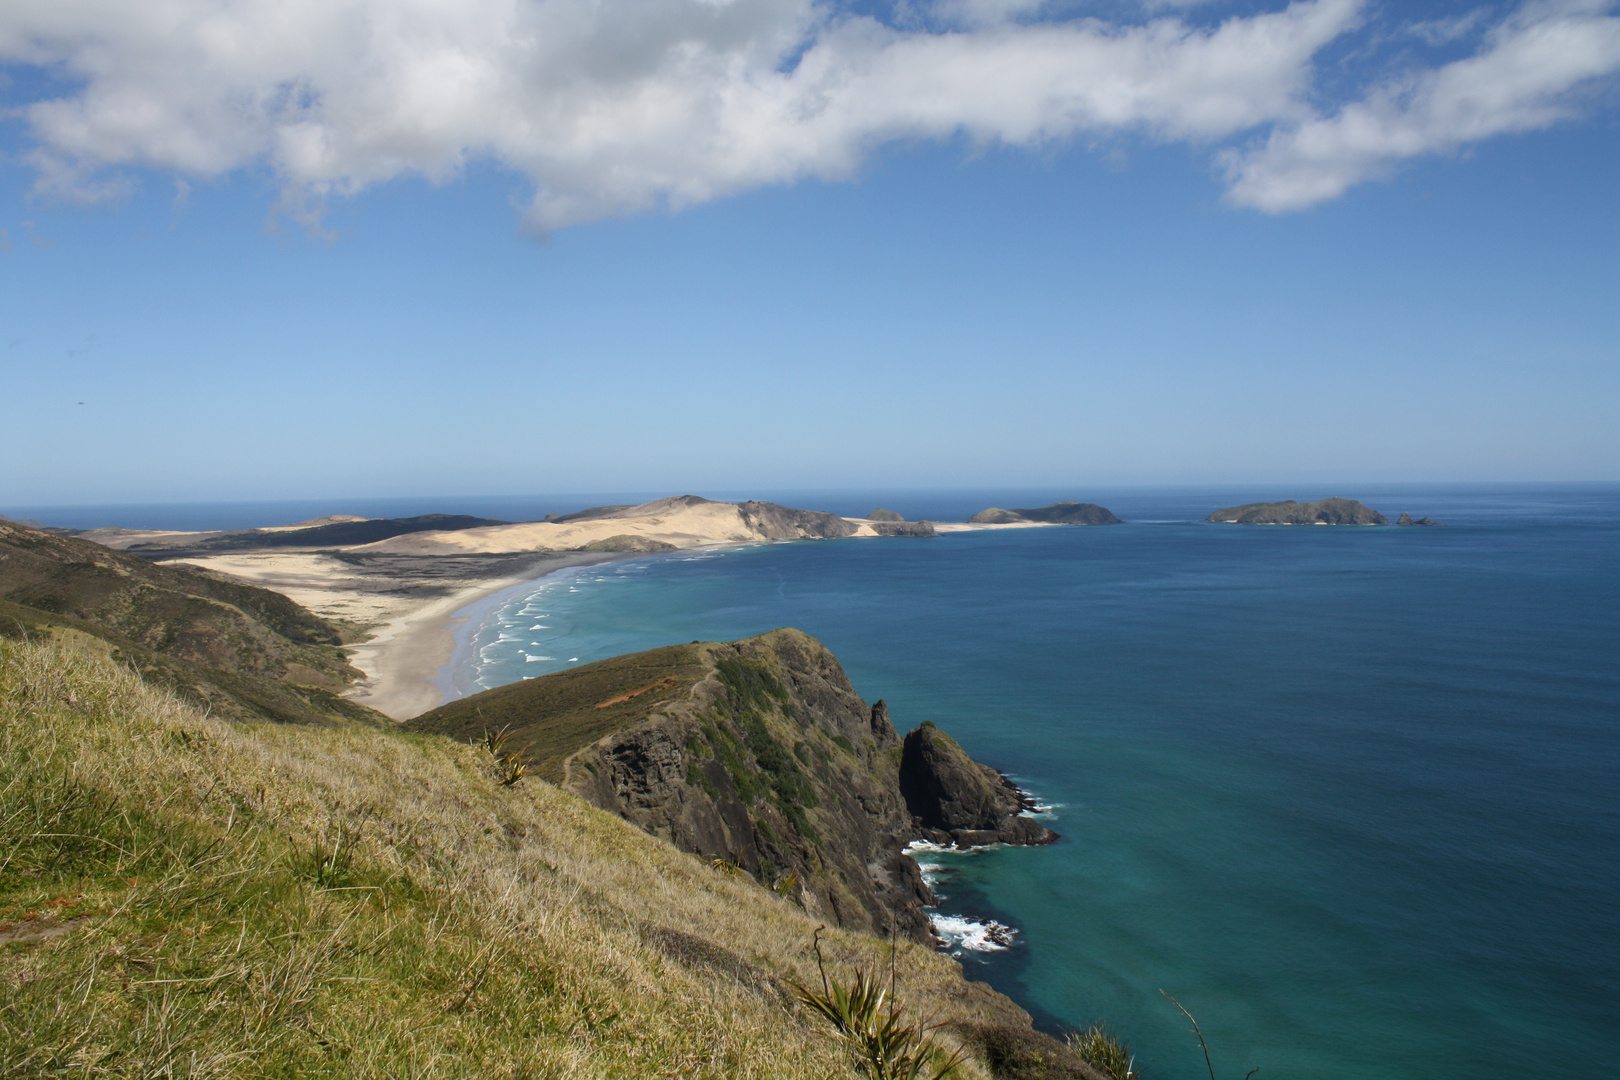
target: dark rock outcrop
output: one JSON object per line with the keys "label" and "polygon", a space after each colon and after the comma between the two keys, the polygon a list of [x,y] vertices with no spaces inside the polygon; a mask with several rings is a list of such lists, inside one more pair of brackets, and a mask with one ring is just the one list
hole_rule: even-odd
{"label": "dark rock outcrop", "polygon": [[1095,525],[1118,524],[1124,523],[1109,510],[1096,504],[1072,502],[1058,502],[1041,508],[1006,509],[993,507],[979,512],[969,518],[969,523],[988,524],[1005,524],[1023,522],[1038,522],[1071,525]]}
{"label": "dark rock outcrop", "polygon": [[791,896],[813,914],[844,927],[930,938],[924,906],[932,899],[917,864],[904,850],[909,841],[924,839],[960,844],[1045,842],[1053,836],[1022,812],[1030,805],[1004,777],[971,761],[961,748],[931,724],[902,741],[882,700],[869,707],[855,692],[836,657],[812,637],[786,629],[731,643],[693,643],[597,662],[460,699],[409,722],[407,726],[467,739],[507,726],[512,750],[523,754],[534,771],[705,860],[722,860]]}
{"label": "dark rock outcrop", "polygon": [[854,535],[858,527],[842,517],[827,512],[801,510],[761,501],[746,501],[738,504],[738,511],[745,524],[771,539],[840,538]]}
{"label": "dark rock outcrop", "polygon": [[[858,527],[845,519],[829,512],[800,510],[762,501],[746,501],[736,504],[743,523],[766,539],[780,540],[847,537],[854,534]],[[586,511],[557,521],[582,520],[585,513],[594,519],[603,519],[651,516],[714,503],[715,501],[691,495],[664,498],[635,506],[611,508],[599,508],[600,512]]]}
{"label": "dark rock outcrop", "polygon": [[903,516],[896,512],[881,508],[874,510],[867,515],[867,520],[871,521],[892,522],[902,522],[906,520]]}
{"label": "dark rock outcrop", "polygon": [[1380,513],[1355,500],[1333,497],[1316,502],[1304,503],[1288,500],[1280,502],[1247,504],[1215,511],[1205,518],[1206,522],[1249,524],[1296,525],[1389,525],[1388,520]]}
{"label": "dark rock outcrop", "polygon": [[1029,798],[998,771],[973,761],[952,738],[928,721],[905,736],[899,770],[900,790],[919,832],[925,839],[967,847],[996,843],[1039,844],[1057,840],[1057,836],[1023,813],[1034,808]]}
{"label": "dark rock outcrop", "polygon": [[874,521],[869,526],[880,536],[934,537],[937,532],[932,522],[926,521],[911,522],[907,521],[896,522]]}
{"label": "dark rock outcrop", "polygon": [[1424,517],[1417,520],[1413,520],[1408,512],[1402,512],[1396,523],[1397,526],[1408,526],[1435,527],[1441,524],[1428,517]]}

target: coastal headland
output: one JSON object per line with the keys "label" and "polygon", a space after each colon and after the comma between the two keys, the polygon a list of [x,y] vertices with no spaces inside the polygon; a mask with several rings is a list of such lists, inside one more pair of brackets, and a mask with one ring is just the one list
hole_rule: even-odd
{"label": "coastal headland", "polygon": [[932,939],[924,906],[934,899],[905,847],[914,840],[961,847],[1046,844],[1057,837],[1025,812],[1033,804],[1004,776],[973,761],[947,734],[927,723],[900,737],[883,700],[870,705],[857,694],[836,657],[822,643],[795,629],[781,629],[736,642],[696,642],[619,656],[459,698],[406,723],[407,728],[471,741],[500,731],[503,753],[518,756],[530,771],[708,861],[719,859],[780,890],[815,917],[846,928]]}

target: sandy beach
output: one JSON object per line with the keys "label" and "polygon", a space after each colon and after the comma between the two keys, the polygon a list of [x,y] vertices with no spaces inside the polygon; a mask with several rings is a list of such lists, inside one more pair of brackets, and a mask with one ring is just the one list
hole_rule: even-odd
{"label": "sandy beach", "polygon": [[436,707],[443,699],[435,678],[452,657],[455,630],[463,621],[455,613],[485,597],[569,567],[596,564],[634,556],[622,553],[550,552],[512,555],[418,556],[360,555],[348,552],[244,552],[181,561],[279,592],[312,611],[367,635],[346,647],[352,664],[366,675],[345,696],[401,721]]}

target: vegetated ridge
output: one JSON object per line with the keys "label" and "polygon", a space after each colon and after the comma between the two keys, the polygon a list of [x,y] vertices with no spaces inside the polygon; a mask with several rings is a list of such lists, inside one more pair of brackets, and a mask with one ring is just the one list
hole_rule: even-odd
{"label": "vegetated ridge", "polygon": [[179,693],[189,701],[234,715],[294,722],[387,721],[381,715],[337,695],[361,674],[346,662],[339,628],[304,609],[283,595],[187,567],[155,565],[95,543],[0,521],[0,636],[83,634],[106,642],[147,677]]}
{"label": "vegetated ridge", "polygon": [[[258,529],[224,533],[197,540],[187,546],[190,551],[215,552],[290,547],[338,547],[368,544],[407,534],[433,531],[450,532],[474,528],[511,524],[500,520],[461,515],[428,514],[407,518],[346,521],[304,528]],[[126,550],[137,553],[150,552],[172,553],[175,544],[162,541],[148,541],[131,544]]]}
{"label": "vegetated ridge", "polygon": [[1071,525],[1100,525],[1119,524],[1124,523],[1109,510],[1097,504],[1073,502],[1057,502],[1043,508],[1019,509],[988,508],[971,516],[968,522],[979,524],[1008,524],[1022,522],[1040,522]]}
{"label": "vegetated ridge", "polygon": [[1215,511],[1205,518],[1206,522],[1285,525],[1389,525],[1388,520],[1380,513],[1355,500],[1332,497],[1317,502],[1301,503],[1291,500],[1269,503],[1252,503]]}
{"label": "vegetated ridge", "polygon": [[843,927],[931,938],[924,905],[933,899],[905,845],[919,839],[970,846],[992,843],[1040,844],[1056,837],[1024,812],[1031,804],[1004,776],[973,761],[940,729],[926,723],[901,740],[882,701],[869,706],[855,692],[837,659],[821,643],[797,630],[783,629],[732,643],[698,642],[623,656],[520,682],[449,703],[407,722],[407,728],[470,739],[499,730],[536,773],[696,855],[733,864],[791,896],[813,915]]}

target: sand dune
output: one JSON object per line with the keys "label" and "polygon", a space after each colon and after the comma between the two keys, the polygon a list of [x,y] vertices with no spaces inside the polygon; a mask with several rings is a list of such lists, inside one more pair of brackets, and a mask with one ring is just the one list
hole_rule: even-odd
{"label": "sand dune", "polygon": [[477,528],[448,532],[425,532],[409,534],[350,549],[356,552],[422,555],[564,551],[577,550],[590,543],[628,535],[659,541],[680,549],[723,544],[847,536],[876,535],[869,525],[818,512],[794,511],[771,504],[714,502],[693,496],[677,496],[588,519],[558,523],[536,522]]}

